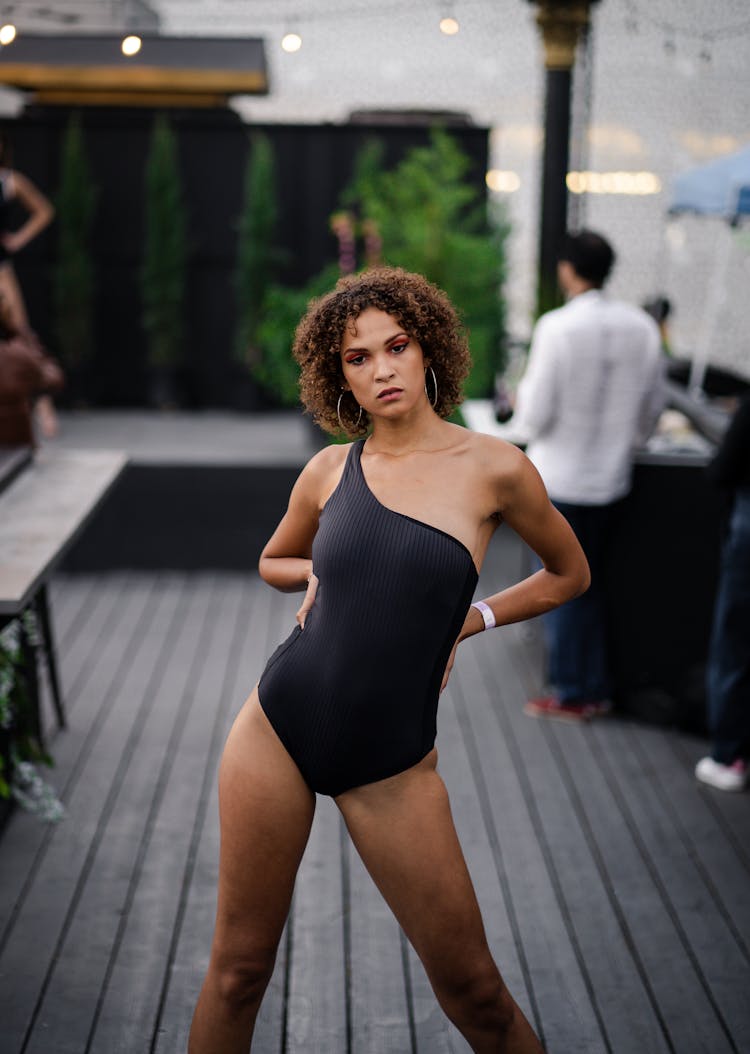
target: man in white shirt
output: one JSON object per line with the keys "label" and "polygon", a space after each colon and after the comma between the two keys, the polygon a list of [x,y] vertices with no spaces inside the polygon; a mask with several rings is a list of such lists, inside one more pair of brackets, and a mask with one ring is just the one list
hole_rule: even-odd
{"label": "man in white shirt", "polygon": [[553,502],[572,525],[586,553],[593,577],[589,591],[544,618],[548,633],[550,694],[528,702],[524,710],[531,715],[583,721],[609,709],[611,687],[607,658],[605,612],[602,578],[606,549],[618,503],[630,491],[634,451],[646,442],[664,406],[664,371],[658,327],[642,309],[607,298],[602,291],[616,257],[605,238],[586,230],[567,236],[558,262],[558,280],[568,303],[540,317],[535,328],[527,368],[517,393],[513,430],[527,442],[527,454],[538,469]]}

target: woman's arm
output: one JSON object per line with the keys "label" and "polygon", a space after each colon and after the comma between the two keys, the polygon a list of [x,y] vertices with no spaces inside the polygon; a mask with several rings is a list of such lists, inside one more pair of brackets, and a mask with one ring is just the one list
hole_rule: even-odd
{"label": "woman's arm", "polygon": [[585,555],[570,525],[552,504],[537,470],[522,452],[514,449],[509,459],[512,463],[504,477],[499,511],[503,519],[540,558],[544,568],[485,601],[492,609],[497,625],[504,625],[532,618],[556,607],[586,591],[590,583],[590,573]]}
{"label": "woman's arm", "polygon": [[[503,460],[502,481],[499,488],[498,511],[504,520],[541,559],[543,566],[541,570],[500,592],[483,599],[492,611],[497,626],[510,624],[538,616],[585,592],[591,582],[588,563],[574,532],[565,519],[551,503],[537,470],[521,451],[511,447]],[[456,643],[484,630],[486,624],[477,608],[470,607]],[[455,656],[455,646],[442,681],[445,688]]]}
{"label": "woman's arm", "polygon": [[50,224],[55,214],[52,204],[31,181],[20,173],[14,171],[11,176],[15,196],[29,213],[28,219],[18,230],[3,234],[2,241],[4,248],[13,253],[18,251],[24,247],[45,228]]}
{"label": "woman's arm", "polygon": [[332,480],[341,464],[344,447],[328,447],[315,455],[305,467],[293,487],[286,512],[261,554],[259,561],[259,572],[265,582],[284,592],[293,592],[307,589],[312,575],[312,545],[318,526],[320,511],[332,488]]}

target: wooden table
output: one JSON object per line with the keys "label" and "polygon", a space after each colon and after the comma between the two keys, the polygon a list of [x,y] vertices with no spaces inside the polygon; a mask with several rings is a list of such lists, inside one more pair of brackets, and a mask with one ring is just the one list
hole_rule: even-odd
{"label": "wooden table", "polygon": [[8,447],[0,446],[0,494],[4,491],[13,481],[20,472],[32,462],[33,452],[30,447]]}
{"label": "wooden table", "polygon": [[[6,462],[6,468],[17,473],[0,495],[0,628],[30,608],[36,612],[49,673],[53,700],[58,721],[61,727],[65,724],[64,707],[58,679],[51,619],[46,586],[51,575],[119,476],[128,459],[121,451],[77,451],[49,448],[43,450],[31,459],[16,451]],[[35,668],[32,672],[32,692],[37,693]]]}

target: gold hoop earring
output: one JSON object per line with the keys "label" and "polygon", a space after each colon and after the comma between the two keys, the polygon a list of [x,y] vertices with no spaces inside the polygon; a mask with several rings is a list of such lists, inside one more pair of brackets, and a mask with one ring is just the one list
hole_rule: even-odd
{"label": "gold hoop earring", "polygon": [[[425,392],[432,407],[435,408],[438,400],[438,389],[436,377],[434,370],[431,365],[425,368]],[[427,370],[431,373],[434,389],[434,398],[430,400],[426,382]]]}
{"label": "gold hoop earring", "polygon": [[[341,401],[346,393],[346,390],[342,390],[337,401],[337,416],[340,427],[343,433],[348,431],[347,427],[342,420],[340,412]],[[359,404],[359,411],[357,419],[354,425],[355,429],[359,426],[362,415],[362,408]]]}

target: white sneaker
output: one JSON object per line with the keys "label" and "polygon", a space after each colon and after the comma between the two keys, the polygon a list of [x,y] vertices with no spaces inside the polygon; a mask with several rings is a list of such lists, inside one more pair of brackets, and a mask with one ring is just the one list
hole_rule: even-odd
{"label": "white sneaker", "polygon": [[739,759],[729,765],[719,763],[709,756],[701,759],[696,765],[695,776],[701,782],[717,789],[725,791],[741,791],[746,787],[748,779],[748,766],[743,760]]}

